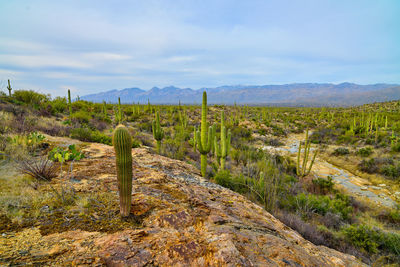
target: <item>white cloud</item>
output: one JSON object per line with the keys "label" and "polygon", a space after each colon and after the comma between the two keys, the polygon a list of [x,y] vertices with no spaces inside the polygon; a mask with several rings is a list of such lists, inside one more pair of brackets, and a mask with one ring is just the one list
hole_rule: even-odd
{"label": "white cloud", "polygon": [[58,67],[79,68],[88,68],[92,66],[86,62],[80,60],[69,58],[68,56],[58,55],[0,55],[0,61],[2,64],[6,64],[17,67],[39,68],[42,67]]}

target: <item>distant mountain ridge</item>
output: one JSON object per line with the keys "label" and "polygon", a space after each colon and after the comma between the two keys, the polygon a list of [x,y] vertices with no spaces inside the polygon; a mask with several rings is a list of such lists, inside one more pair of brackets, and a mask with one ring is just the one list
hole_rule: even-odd
{"label": "distant mountain ridge", "polygon": [[96,102],[100,102],[104,101],[113,103],[117,103],[119,96],[122,103],[147,103],[148,99],[152,104],[176,104],[180,101],[183,104],[200,104],[203,90],[207,91],[209,104],[230,104],[267,105],[296,106],[341,106],[358,105],[362,104],[400,99],[400,85],[379,83],[380,84],[362,85],[347,82],[338,84],[324,83],[298,83],[278,85],[247,85],[223,86],[212,88],[202,88],[195,90],[188,88],[179,88],[174,86],[170,86],[162,88],[155,87],[147,91],[136,87],[119,90],[116,89],[104,92],[82,96],[81,99]]}

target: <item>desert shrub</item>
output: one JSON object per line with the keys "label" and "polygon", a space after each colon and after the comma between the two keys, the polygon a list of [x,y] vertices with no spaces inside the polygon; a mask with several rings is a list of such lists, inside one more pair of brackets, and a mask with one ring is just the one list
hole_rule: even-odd
{"label": "desert shrub", "polygon": [[399,179],[400,175],[400,165],[389,165],[389,164],[381,167],[380,172],[381,173],[387,177],[391,179],[395,180]]}
{"label": "desert shrub", "polygon": [[301,217],[297,215],[284,212],[282,212],[278,214],[277,213],[276,217],[285,224],[299,233],[306,239],[316,245],[328,245],[323,236],[317,228],[317,227],[311,224],[304,221],[303,221]]}
{"label": "desert shrub", "polygon": [[49,101],[49,96],[35,92],[32,90],[15,90],[13,94],[13,98],[21,102],[32,106],[38,109],[40,105],[45,102]]}
{"label": "desert shrub", "polygon": [[91,132],[90,141],[104,144],[108,145],[112,145],[112,137],[98,131],[93,131]]}
{"label": "desert shrub", "polygon": [[91,118],[91,116],[86,112],[82,110],[75,112],[71,115],[71,119],[73,122],[77,122],[82,124],[83,123],[88,123]]}
{"label": "desert shrub", "polygon": [[274,136],[286,136],[287,134],[285,130],[277,125],[271,124],[272,131]]}
{"label": "desert shrub", "polygon": [[375,159],[371,158],[372,159],[363,159],[359,165],[360,170],[361,170],[368,173],[374,173],[378,172],[379,168],[378,164],[376,163]]}
{"label": "desert shrub", "polygon": [[396,208],[382,211],[377,217],[381,220],[389,223],[395,225],[400,226],[400,205],[397,205]]}
{"label": "desert shrub", "polygon": [[50,101],[52,109],[52,114],[55,115],[62,113],[64,113],[67,109],[67,101],[65,97],[56,97],[56,98],[51,101]]}
{"label": "desert shrub", "polygon": [[373,149],[370,147],[366,147],[364,148],[360,148],[357,152],[358,155],[362,157],[366,157],[370,156],[373,152]]}
{"label": "desert shrub", "polygon": [[385,232],[371,227],[366,225],[351,225],[341,230],[347,240],[357,247],[361,248],[361,249],[373,254],[377,253],[380,250],[386,252],[392,253],[398,257],[400,256],[400,235],[396,233],[392,232]]}
{"label": "desert shrub", "polygon": [[391,146],[391,151],[396,152],[400,152],[400,142],[397,142],[392,145]]}
{"label": "desert shrub", "polygon": [[349,149],[342,147],[338,147],[340,148],[336,148],[335,150],[332,154],[336,156],[348,155],[350,153],[349,150]]}
{"label": "desert shrub", "polygon": [[152,132],[152,122],[148,121],[140,123],[136,126],[138,127],[140,131]]}
{"label": "desert shrub", "polygon": [[186,149],[182,142],[177,139],[168,138],[166,139],[165,140],[163,145],[164,147],[164,154],[171,158],[182,160],[184,159]]}
{"label": "desert shrub", "polygon": [[46,134],[53,136],[68,136],[70,133],[71,127],[67,126],[55,121],[44,121],[40,120],[35,126],[34,129],[35,129]]}
{"label": "desert shrub", "polygon": [[17,167],[21,172],[37,179],[38,180],[44,180],[49,181],[53,178],[57,177],[57,173],[58,167],[51,161],[45,157],[42,157],[44,158],[29,160],[25,160],[19,161]]}
{"label": "desert shrub", "polygon": [[270,138],[266,140],[265,143],[265,144],[276,147],[284,145],[284,143],[282,143],[279,139],[275,138]]}
{"label": "desert shrub", "polygon": [[339,230],[343,223],[342,217],[338,214],[334,213],[328,211],[326,214],[319,219],[320,222],[327,227],[332,229]]}
{"label": "desert shrub", "polygon": [[309,138],[310,142],[315,144],[326,143],[332,140],[332,141],[337,139],[332,129],[328,128],[320,128],[313,131]]}
{"label": "desert shrub", "polygon": [[334,191],[334,184],[333,180],[331,176],[327,176],[329,177],[327,179],[321,178],[313,179],[312,182],[313,186],[312,191],[315,193],[322,194],[326,194]]}
{"label": "desert shrub", "polygon": [[376,241],[376,235],[375,231],[372,230],[372,228],[366,225],[351,225],[346,228],[345,227],[342,231],[347,240],[357,247],[361,248],[369,253],[374,253],[378,252],[378,244]]}
{"label": "desert shrub", "polygon": [[235,127],[231,130],[232,140],[238,141],[241,138],[249,140],[251,139],[252,133],[250,129],[238,126],[239,127]]}
{"label": "desert shrub", "polygon": [[106,122],[99,120],[95,119],[91,119],[89,123],[89,127],[94,130],[102,131],[108,128],[108,124]]}
{"label": "desert shrub", "polygon": [[300,193],[294,197],[290,197],[284,202],[286,207],[290,209],[294,209],[300,212],[305,216],[309,216],[311,213],[315,213],[319,214],[324,215],[328,212],[338,214],[345,220],[349,219],[353,210],[353,209],[350,205],[350,199],[342,194],[336,194],[334,198],[332,198],[329,196],[321,196],[310,194]]}
{"label": "desert shrub", "polygon": [[70,137],[74,139],[77,139],[83,141],[91,141],[91,130],[87,128],[75,128],[70,131]]}
{"label": "desert shrub", "polygon": [[213,179],[218,184],[226,188],[233,190],[235,189],[235,185],[233,181],[232,177],[229,171],[227,170],[222,170],[218,172],[217,172]]}

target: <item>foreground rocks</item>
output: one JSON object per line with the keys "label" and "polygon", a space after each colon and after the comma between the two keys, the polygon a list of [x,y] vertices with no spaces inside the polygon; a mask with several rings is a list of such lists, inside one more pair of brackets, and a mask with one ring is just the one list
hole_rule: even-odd
{"label": "foreground rocks", "polygon": [[[0,237],[0,265],[15,264],[35,264],[53,266],[89,265],[94,266],[108,265],[113,266],[358,266],[362,265],[356,258],[322,246],[316,246],[306,240],[257,205],[249,201],[245,197],[200,178],[198,170],[189,164],[152,154],[145,148],[133,149],[134,171],[132,217],[141,216],[141,225],[133,224],[125,230],[115,232],[83,231],[79,229],[45,235],[36,227],[25,228],[21,231],[3,233]],[[118,198],[113,147],[92,143],[85,151],[91,157],[85,159],[75,167],[73,185],[77,192],[89,194],[94,191],[105,190],[115,193],[113,197]]]}

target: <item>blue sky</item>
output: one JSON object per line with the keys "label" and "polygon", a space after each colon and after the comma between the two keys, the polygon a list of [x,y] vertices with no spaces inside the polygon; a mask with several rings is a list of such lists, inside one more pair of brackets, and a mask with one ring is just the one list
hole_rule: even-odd
{"label": "blue sky", "polygon": [[65,95],[67,88],[71,88],[74,95],[82,95],[106,90],[133,87],[148,89],[154,86],[162,87],[171,85],[194,88],[244,84],[278,84],[298,82],[353,82],[363,84],[384,82],[389,83],[400,83],[400,0],[326,1],[322,0],[230,1],[152,1],[87,1],[83,0],[55,1],[0,0],[0,88],[5,90],[6,80],[10,78],[15,89],[32,89],[55,95]]}

